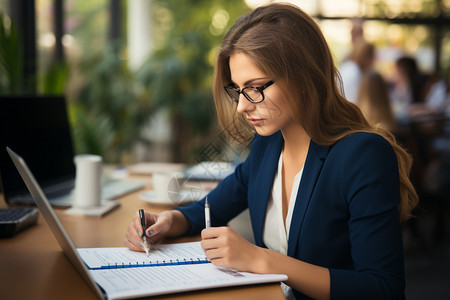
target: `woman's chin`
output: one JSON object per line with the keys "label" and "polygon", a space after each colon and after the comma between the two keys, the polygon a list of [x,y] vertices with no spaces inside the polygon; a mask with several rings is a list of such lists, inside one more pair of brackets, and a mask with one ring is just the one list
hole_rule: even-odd
{"label": "woman's chin", "polygon": [[267,128],[263,126],[255,126],[255,129],[258,134],[262,136],[269,136],[278,131],[276,130],[272,130]]}

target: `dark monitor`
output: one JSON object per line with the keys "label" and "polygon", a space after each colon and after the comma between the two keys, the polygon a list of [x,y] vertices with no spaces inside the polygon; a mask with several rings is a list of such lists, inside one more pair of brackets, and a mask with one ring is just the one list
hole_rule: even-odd
{"label": "dark monitor", "polygon": [[0,177],[5,200],[9,203],[34,203],[24,183],[8,155],[6,150],[7,146],[20,153],[28,163],[31,170],[46,193],[66,192],[74,187],[75,171],[73,147],[68,119],[66,103],[64,96],[0,96]]}

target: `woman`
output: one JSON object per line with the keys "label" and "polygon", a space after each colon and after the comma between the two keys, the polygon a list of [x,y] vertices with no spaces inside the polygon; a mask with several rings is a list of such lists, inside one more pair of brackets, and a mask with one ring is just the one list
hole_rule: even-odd
{"label": "woman", "polygon": [[[284,4],[272,4],[257,9],[239,18],[229,31],[219,50],[215,71],[214,96],[220,123],[228,135],[241,141],[253,137],[251,151],[245,162],[240,165],[208,195],[211,209],[212,227],[204,229],[204,199],[191,205],[158,214],[146,212],[148,241],[155,242],[165,236],[177,236],[201,233],[201,243],[209,260],[215,265],[257,273],[286,273],[289,278],[283,287],[286,297],[327,299],[332,298],[341,299],[402,298],[404,289],[404,272],[400,220],[408,219],[411,208],[417,203],[417,197],[407,177],[411,162],[409,157],[391,138],[387,131],[377,135],[357,107],[341,96],[336,80],[338,76],[328,47],[316,23],[297,7]],[[227,222],[248,207],[257,245],[250,243],[226,226]],[[137,215],[127,230],[125,244],[132,250],[142,251],[141,226]]]}

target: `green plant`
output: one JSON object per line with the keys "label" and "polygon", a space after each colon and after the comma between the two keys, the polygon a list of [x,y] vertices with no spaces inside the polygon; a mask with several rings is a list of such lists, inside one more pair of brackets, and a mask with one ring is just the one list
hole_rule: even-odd
{"label": "green plant", "polygon": [[22,72],[23,68],[22,55],[21,56],[22,50],[19,41],[17,32],[14,25],[8,17],[4,13],[0,11],[0,94],[14,94],[27,92],[23,90],[24,82]]}
{"label": "green plant", "polygon": [[[187,148],[192,144],[194,135],[204,135],[211,129],[211,125],[214,114],[209,76],[212,76],[211,68],[202,58],[208,54],[206,52],[209,48],[197,33],[193,32],[182,37],[186,43],[183,50],[169,47],[154,53],[151,57],[142,67],[137,75],[137,80],[148,89],[154,103],[159,109],[168,109],[172,123],[173,151],[174,161],[184,161],[188,159],[184,154],[189,155],[192,150]],[[196,50],[188,49],[195,46]]]}
{"label": "green plant", "polygon": [[121,162],[137,142],[149,143],[141,133],[142,128],[154,111],[154,107],[144,90],[138,88],[127,65],[111,47],[106,47],[102,52],[84,59],[80,65],[80,72],[85,80],[79,92],[70,99],[72,110],[71,116],[73,121],[75,144],[77,153],[92,153],[102,155],[106,162]]}
{"label": "green plant", "polygon": [[62,63],[54,63],[49,66],[44,72],[41,77],[38,88],[38,92],[41,94],[64,94],[66,90],[66,86],[68,79],[70,69],[66,63],[60,62]]}
{"label": "green plant", "polygon": [[137,74],[137,79],[149,92],[153,101],[158,108],[168,110],[171,118],[173,132],[172,137],[173,161],[191,162],[200,149],[204,147],[210,140],[218,134],[218,127],[216,127],[214,106],[212,98],[213,55],[215,47],[219,45],[220,41],[233,20],[244,11],[248,9],[243,1],[239,0],[229,1],[196,1],[194,5],[187,1],[170,0],[160,1],[155,0],[153,4],[157,49],[140,69]]}

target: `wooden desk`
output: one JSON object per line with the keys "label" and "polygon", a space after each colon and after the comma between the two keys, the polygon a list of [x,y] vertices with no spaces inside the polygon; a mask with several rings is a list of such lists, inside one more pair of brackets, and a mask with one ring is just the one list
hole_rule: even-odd
{"label": "wooden desk", "polygon": [[[76,270],[64,255],[43,217],[40,214],[38,224],[9,239],[0,239],[0,299],[41,299],[45,300],[58,299],[96,299],[94,294]],[[102,217],[90,217],[66,215],[63,210],[56,210],[57,214],[73,241],[76,247],[100,247],[123,246],[124,235],[133,216],[139,208],[157,212],[168,208],[167,207],[151,205],[138,199],[139,191],[120,198],[121,207]],[[278,284],[265,284],[244,287],[226,288],[176,294],[152,298],[155,299],[285,299]],[[193,241],[193,238],[179,238],[177,242]],[[1,194],[0,206],[5,207]]]}

